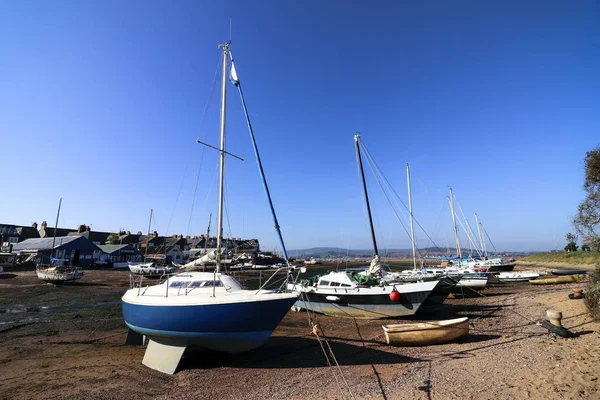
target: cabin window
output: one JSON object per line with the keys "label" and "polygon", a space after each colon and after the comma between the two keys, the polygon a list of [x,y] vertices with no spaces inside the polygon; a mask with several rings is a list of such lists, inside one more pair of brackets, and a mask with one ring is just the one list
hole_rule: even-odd
{"label": "cabin window", "polygon": [[188,287],[191,288],[196,288],[201,286],[203,282],[201,281],[194,281],[190,283]]}
{"label": "cabin window", "polygon": [[212,286],[218,287],[222,286],[222,285],[221,281],[204,281],[202,287],[214,287]]}
{"label": "cabin window", "polygon": [[[170,283],[169,287],[174,288],[184,288],[188,286],[189,282],[187,281],[175,281]],[[196,282],[191,282],[194,283]]]}
{"label": "cabin window", "polygon": [[340,283],[338,282],[332,282],[331,281],[330,286],[334,286],[336,287],[340,286]]}
{"label": "cabin window", "polygon": [[329,286],[330,282],[325,280],[321,280],[319,283],[320,286]]}
{"label": "cabin window", "polygon": [[350,284],[342,283],[341,286],[344,287],[351,287],[351,285]]}

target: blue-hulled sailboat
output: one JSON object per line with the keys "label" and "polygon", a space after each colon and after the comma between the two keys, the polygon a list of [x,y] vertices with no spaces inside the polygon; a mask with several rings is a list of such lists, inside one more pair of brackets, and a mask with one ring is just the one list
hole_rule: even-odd
{"label": "blue-hulled sailboat", "polygon": [[225,112],[228,57],[231,61],[231,80],[239,90],[260,173],[285,258],[288,259],[270,197],[240,84],[236,74],[230,50],[230,41],[218,47],[223,50],[223,62],[220,139],[220,173],[216,267],[214,272],[184,272],[168,278],[162,283],[154,286],[133,287],[122,296],[122,305],[125,322],[130,329],[127,343],[140,343],[144,335],[149,341],[143,362],[148,367],[167,373],[174,373],[185,350],[191,347],[232,353],[246,351],[262,346],[297,299],[298,294],[283,290],[267,290],[263,287],[258,290],[245,290],[235,278],[221,272],[223,224],[223,207],[225,155],[233,155],[225,151]]}

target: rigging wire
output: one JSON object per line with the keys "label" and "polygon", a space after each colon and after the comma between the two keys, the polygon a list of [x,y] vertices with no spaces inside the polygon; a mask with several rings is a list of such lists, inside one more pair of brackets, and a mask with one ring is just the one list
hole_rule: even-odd
{"label": "rigging wire", "polygon": [[[205,120],[208,110],[210,106],[210,100],[213,98],[217,80],[218,76],[219,70],[222,64],[222,59],[220,55],[219,55],[214,77],[213,82],[210,93],[204,108],[199,127],[200,131]],[[205,148],[203,145],[199,168],[196,180],[190,213],[187,230],[187,235],[191,235],[193,215],[197,191],[199,182],[200,174],[202,168],[205,152]]]}
{"label": "rigging wire", "polygon": [[[401,199],[397,193],[387,179],[370,154],[368,150],[365,146],[363,142],[360,142],[361,146],[364,150],[368,157],[372,160],[373,164],[376,168],[389,189],[388,189],[400,202],[404,207],[407,212],[410,212],[406,205]],[[441,250],[439,247],[431,237],[425,230],[417,219],[413,217],[414,221],[419,227],[431,242],[437,250],[441,252]],[[411,238],[406,228],[402,225],[409,238]]]}

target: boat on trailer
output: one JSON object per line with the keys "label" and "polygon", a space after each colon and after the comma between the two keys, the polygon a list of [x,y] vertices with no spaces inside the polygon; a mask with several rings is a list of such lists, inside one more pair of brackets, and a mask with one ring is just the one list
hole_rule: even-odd
{"label": "boat on trailer", "polygon": [[456,319],[414,323],[385,325],[382,326],[387,343],[391,345],[402,346],[421,346],[439,344],[445,343],[459,339],[469,334],[469,324],[468,317],[456,318]]}

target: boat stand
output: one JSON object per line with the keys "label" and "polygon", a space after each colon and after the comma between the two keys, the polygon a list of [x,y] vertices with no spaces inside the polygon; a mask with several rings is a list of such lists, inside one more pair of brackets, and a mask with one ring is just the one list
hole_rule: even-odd
{"label": "boat stand", "polygon": [[150,368],[170,375],[174,374],[185,351],[188,346],[180,346],[176,345],[159,343],[149,338],[148,344],[142,363]]}
{"label": "boat stand", "polygon": [[136,345],[141,346],[145,345],[146,339],[147,338],[143,335],[130,329],[129,328],[127,335],[125,343],[127,345]]}

